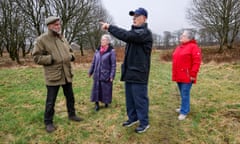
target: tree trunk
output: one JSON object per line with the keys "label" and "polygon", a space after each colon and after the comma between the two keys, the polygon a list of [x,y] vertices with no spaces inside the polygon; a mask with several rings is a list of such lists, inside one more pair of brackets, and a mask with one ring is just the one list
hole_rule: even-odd
{"label": "tree trunk", "polygon": [[224,40],[222,38],[220,41],[220,45],[218,51],[218,53],[222,53],[223,52],[224,44]]}
{"label": "tree trunk", "polygon": [[3,54],[3,49],[4,48],[0,47],[0,55],[2,58]]}
{"label": "tree trunk", "polygon": [[15,54],[16,62],[19,64],[21,64],[19,56],[18,50],[15,50]]}
{"label": "tree trunk", "polygon": [[229,49],[233,49],[233,41],[232,41],[228,44],[227,48]]}
{"label": "tree trunk", "polygon": [[82,43],[81,45],[80,43],[80,48],[81,56],[84,56],[83,47]]}

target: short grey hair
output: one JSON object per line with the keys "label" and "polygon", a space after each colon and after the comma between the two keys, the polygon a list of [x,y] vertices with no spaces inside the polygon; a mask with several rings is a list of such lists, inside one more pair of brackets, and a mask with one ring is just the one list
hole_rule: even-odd
{"label": "short grey hair", "polygon": [[186,29],[186,30],[183,31],[183,33],[185,33],[188,39],[193,40],[191,39],[195,39],[195,33],[191,30]]}
{"label": "short grey hair", "polygon": [[111,42],[111,36],[109,34],[106,34],[102,35],[101,39],[103,39],[103,38],[107,39],[110,44]]}

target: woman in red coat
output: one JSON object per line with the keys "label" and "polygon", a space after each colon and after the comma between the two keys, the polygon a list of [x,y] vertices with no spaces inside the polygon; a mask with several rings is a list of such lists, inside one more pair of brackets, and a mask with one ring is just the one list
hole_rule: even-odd
{"label": "woman in red coat", "polygon": [[180,44],[174,51],[172,57],[172,80],[177,82],[181,97],[181,107],[175,110],[179,113],[178,119],[180,120],[184,120],[189,112],[190,112],[190,92],[192,85],[192,83],[196,83],[197,77],[201,62],[201,50],[194,39],[194,36],[192,32],[186,29],[180,37]]}

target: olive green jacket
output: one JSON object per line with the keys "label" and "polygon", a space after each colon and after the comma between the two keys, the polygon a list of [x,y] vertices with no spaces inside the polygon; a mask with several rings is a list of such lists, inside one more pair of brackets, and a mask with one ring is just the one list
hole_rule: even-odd
{"label": "olive green jacket", "polygon": [[60,36],[58,36],[51,31],[49,29],[49,31],[43,34],[36,39],[33,51],[32,53],[34,62],[40,65],[43,65],[45,78],[46,85],[51,86],[62,85],[66,84],[66,80],[68,82],[72,82],[72,78],[73,76],[71,63],[74,59],[73,51],[72,50],[69,44],[65,38]]}

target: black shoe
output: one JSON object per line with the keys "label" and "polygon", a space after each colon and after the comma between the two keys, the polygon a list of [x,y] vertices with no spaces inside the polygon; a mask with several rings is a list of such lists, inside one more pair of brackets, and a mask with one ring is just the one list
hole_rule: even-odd
{"label": "black shoe", "polygon": [[95,111],[99,111],[100,107],[99,108],[99,104],[100,103],[96,102],[95,107]]}
{"label": "black shoe", "polygon": [[126,121],[121,125],[125,127],[130,127],[138,122],[138,120],[133,122],[131,122],[128,120]]}
{"label": "black shoe", "polygon": [[96,105],[95,107],[95,111],[99,111],[100,107],[99,109],[99,106]]}
{"label": "black shoe", "polygon": [[83,120],[82,118],[75,116],[70,116],[69,119],[70,120],[79,122]]}
{"label": "black shoe", "polygon": [[105,108],[108,108],[108,104],[105,104]]}
{"label": "black shoe", "polygon": [[52,124],[47,124],[46,126],[46,130],[49,134],[50,133],[56,130],[56,127]]}
{"label": "black shoe", "polygon": [[150,126],[150,125],[145,126],[141,126],[141,125],[135,129],[135,132],[138,133],[142,133],[146,131]]}

